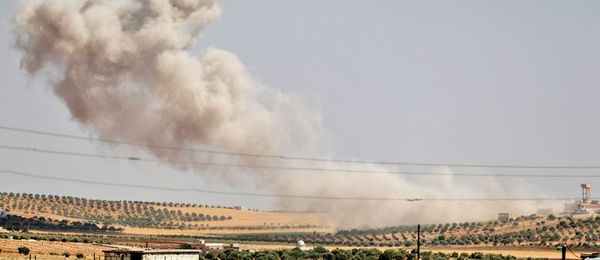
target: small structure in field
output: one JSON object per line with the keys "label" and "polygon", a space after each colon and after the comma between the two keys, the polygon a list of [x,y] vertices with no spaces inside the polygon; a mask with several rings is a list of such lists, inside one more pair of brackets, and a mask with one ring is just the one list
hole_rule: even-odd
{"label": "small structure in field", "polygon": [[502,222],[508,222],[510,220],[509,213],[498,213],[498,220]]}
{"label": "small structure in field", "polygon": [[161,260],[165,259],[174,260],[195,260],[200,259],[200,250],[175,249],[163,250],[141,249],[113,249],[111,250],[103,250],[104,254],[105,260]]}
{"label": "small structure in field", "polygon": [[204,246],[205,249],[208,250],[223,250],[224,248],[224,244],[222,243],[205,243]]}
{"label": "small structure in field", "polygon": [[305,242],[303,240],[299,240],[297,241],[297,245],[296,247],[301,250],[303,251],[308,249],[305,246]]}
{"label": "small structure in field", "polygon": [[239,250],[241,246],[239,243],[206,243],[205,240],[199,240],[195,243],[190,244],[193,248],[198,249],[205,251],[218,251],[222,250],[229,249]]}

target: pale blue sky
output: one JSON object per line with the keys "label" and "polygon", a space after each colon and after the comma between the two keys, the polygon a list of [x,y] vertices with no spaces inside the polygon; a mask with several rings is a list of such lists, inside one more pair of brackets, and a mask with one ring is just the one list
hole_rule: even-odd
{"label": "pale blue sky", "polygon": [[[261,1],[224,1],[224,17],[209,26],[193,51],[200,56],[204,47],[213,46],[236,53],[257,79],[274,88],[303,97],[313,107],[321,111],[325,125],[333,137],[334,152],[338,157],[398,161],[509,164],[539,164],[552,165],[571,164],[600,165],[600,121],[598,115],[600,108],[600,1],[287,1],[265,0]],[[20,69],[18,53],[11,47],[10,19],[17,1],[1,1],[0,6],[2,25],[0,35],[0,78],[0,125],[4,125],[83,135],[61,102],[53,96],[43,79],[28,79]],[[126,162],[58,157],[0,150],[0,168],[52,175],[116,180],[182,186],[191,184],[218,189],[230,189],[225,185],[206,181],[200,176],[175,171],[161,166]],[[1,175],[0,190],[6,191],[68,194],[92,197],[170,200],[268,207],[268,201],[192,194],[166,193],[55,183]],[[116,151],[92,144],[19,134],[0,131],[0,143],[113,154],[130,154],[123,150]],[[567,180],[523,180],[541,188],[547,186],[550,194],[576,197],[580,181],[600,184],[597,180],[571,179]],[[549,173],[593,173],[577,171],[553,171]],[[248,184],[247,191],[257,190]]]}

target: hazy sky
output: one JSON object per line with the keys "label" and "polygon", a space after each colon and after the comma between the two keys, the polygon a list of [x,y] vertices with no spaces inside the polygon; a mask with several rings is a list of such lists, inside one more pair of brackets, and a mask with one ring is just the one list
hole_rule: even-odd
{"label": "hazy sky", "polygon": [[[223,18],[209,26],[193,50],[199,57],[206,46],[214,46],[237,54],[254,76],[266,85],[302,97],[312,107],[321,111],[324,123],[333,138],[333,151],[337,157],[376,160],[459,163],[565,165],[600,165],[600,121],[598,115],[600,108],[600,1],[290,1],[264,0],[260,1],[223,1]],[[85,135],[63,105],[52,93],[43,78],[29,79],[19,67],[19,54],[12,46],[11,19],[18,1],[1,1],[0,6],[2,24],[0,34],[0,125],[20,127],[80,135]],[[182,187],[191,185],[227,190],[228,186],[196,174],[178,172],[160,165],[106,160],[74,158],[0,150],[0,168],[47,175],[110,180]],[[112,199],[172,200],[258,207],[269,207],[269,201],[188,193],[161,193],[145,190],[112,188],[37,180],[0,174],[0,191],[65,194]],[[111,149],[96,144],[0,131],[0,144],[112,154],[130,154],[129,148]],[[558,196],[578,196],[578,183],[589,182],[600,188],[598,179],[522,180]],[[596,172],[568,170],[543,172],[571,174]],[[260,187],[247,184],[246,191],[261,191]],[[522,173],[542,173],[531,170]]]}

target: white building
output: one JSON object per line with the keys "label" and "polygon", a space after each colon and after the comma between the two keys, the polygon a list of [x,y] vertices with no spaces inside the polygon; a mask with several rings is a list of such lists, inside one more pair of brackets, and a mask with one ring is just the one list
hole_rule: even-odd
{"label": "white building", "polygon": [[303,251],[308,250],[308,248],[306,248],[305,242],[302,240],[298,240],[296,246],[299,249]]}
{"label": "white building", "polygon": [[115,249],[111,250],[104,250],[105,260],[195,260],[200,259],[200,250],[184,250],[180,249],[176,250],[169,249],[169,250],[136,249]]}
{"label": "white building", "polygon": [[207,250],[223,250],[225,246],[225,244],[221,243],[204,243],[204,248]]}
{"label": "white building", "polygon": [[217,251],[227,249],[236,249],[234,250],[240,249],[241,245],[238,243],[206,243],[205,240],[198,240],[197,243],[190,244],[193,248],[200,249],[204,251]]}

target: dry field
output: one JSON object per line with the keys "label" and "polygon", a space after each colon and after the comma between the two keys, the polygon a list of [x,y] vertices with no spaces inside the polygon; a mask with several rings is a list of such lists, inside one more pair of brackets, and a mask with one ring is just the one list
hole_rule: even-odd
{"label": "dry field", "polygon": [[[91,259],[94,255],[98,256],[102,255],[102,250],[110,249],[110,247],[99,245],[81,243],[63,242],[53,241],[55,242],[47,241],[23,240],[16,240],[0,239],[0,259],[23,259],[18,257],[17,248],[24,246],[28,247],[32,256],[37,256],[37,259],[50,259],[53,257],[59,257],[56,259],[63,259],[65,258],[60,256],[65,252],[69,252],[73,257],[78,253],[83,253],[86,257],[86,259]],[[60,255],[58,256],[50,255],[51,252]]]}
{"label": "dry field", "polygon": [[112,226],[123,228],[127,234],[194,234],[203,235],[207,234],[256,233],[307,232],[333,230],[329,228],[323,228],[333,225],[326,218],[324,214],[312,213],[299,213],[260,211],[247,209],[236,209],[232,207],[213,206],[182,203],[163,203],[153,202],[90,200],[82,198],[47,195],[0,193],[0,209],[9,207],[11,214],[28,218],[37,217],[49,218],[55,221],[64,220],[71,222],[78,221],[84,223],[107,223]]}
{"label": "dry field", "polygon": [[[284,226],[297,227],[300,225],[309,225],[326,226],[330,224],[323,214],[311,213],[299,213],[277,212],[262,211],[244,210],[246,209],[239,210],[223,208],[185,208],[181,210],[185,213],[200,213],[212,215],[224,215],[233,217],[231,221],[212,221],[196,222],[214,227],[238,227],[243,226],[266,227],[271,227],[275,228]],[[170,210],[176,210],[179,208],[174,208],[166,207]]]}
{"label": "dry field", "polygon": [[275,234],[282,233],[286,234],[295,233],[313,233],[311,232],[328,233],[335,232],[335,229],[330,227],[318,228],[295,228],[291,229],[287,228],[269,229],[244,229],[238,228],[216,229],[188,230],[168,229],[145,228],[125,227],[123,234],[140,235],[194,235],[198,236],[205,235],[221,235],[244,234]]}
{"label": "dry field", "polygon": [[[198,224],[205,227],[216,228],[232,228],[237,230],[241,227],[245,227],[264,228],[265,232],[272,229],[276,232],[282,232],[281,229],[296,230],[305,230],[311,231],[315,228],[304,228],[300,226],[329,226],[333,224],[322,214],[314,213],[299,213],[277,212],[263,211],[241,210],[222,208],[178,208],[164,207],[170,210],[180,210],[184,213],[199,213],[213,215],[222,215],[231,216],[232,220],[222,221],[190,221],[189,224]],[[85,219],[81,219],[46,213],[21,212],[17,210],[12,212],[13,214],[25,217],[41,217],[50,218],[58,220],[79,221],[86,221]],[[114,225],[117,227],[123,227],[126,231],[141,230],[146,229],[119,225]],[[200,234],[205,234],[211,230],[199,229]],[[112,216],[118,216],[118,213],[111,213]],[[163,230],[168,231],[168,229]]]}
{"label": "dry field", "polygon": [[[182,229],[146,228],[118,225],[114,226],[124,228],[123,233],[127,234],[150,235],[210,235],[233,234],[262,233],[281,233],[304,232],[335,232],[335,228],[329,224],[324,215],[313,213],[294,213],[239,210],[216,208],[202,209],[192,208],[184,208],[183,212],[206,212],[206,214],[222,215],[226,214],[232,216],[232,220],[226,221],[220,221],[190,222],[193,224],[198,224],[210,228],[196,229]],[[55,219],[73,221],[85,221],[85,220],[44,213],[40,214],[29,214],[17,212],[16,214],[25,217],[31,217],[36,216]],[[301,225],[320,226],[318,227],[302,227]]]}

